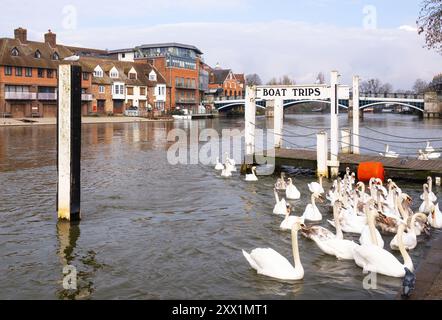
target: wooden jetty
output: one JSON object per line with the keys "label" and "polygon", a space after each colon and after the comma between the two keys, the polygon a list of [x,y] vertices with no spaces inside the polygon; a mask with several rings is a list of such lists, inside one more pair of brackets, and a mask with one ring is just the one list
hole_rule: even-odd
{"label": "wooden jetty", "polygon": [[[338,160],[340,163],[340,171],[344,173],[347,166],[355,173],[360,162],[380,162],[384,165],[386,177],[394,179],[404,179],[421,181],[425,181],[427,176],[442,176],[442,159],[430,160],[419,160],[411,158],[388,158],[380,156],[372,155],[344,154],[339,154]],[[273,158],[273,153],[276,167],[284,165],[316,170],[317,166],[317,152],[313,150],[298,149],[276,148],[274,153],[271,151],[264,152],[264,156]]]}

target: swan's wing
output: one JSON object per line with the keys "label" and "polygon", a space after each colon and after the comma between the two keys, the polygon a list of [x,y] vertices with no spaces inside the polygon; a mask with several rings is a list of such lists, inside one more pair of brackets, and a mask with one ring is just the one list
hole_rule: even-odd
{"label": "swan's wing", "polygon": [[274,250],[270,248],[257,248],[252,251],[250,255],[255,262],[259,267],[258,271],[263,274],[271,276],[282,272],[291,271],[294,269],[288,260],[280,254]]}
{"label": "swan's wing", "polygon": [[353,250],[358,246],[355,242],[348,240],[342,239],[338,239],[334,238],[336,239],[331,239],[326,241],[327,246],[328,246],[333,249],[334,253],[335,256],[339,259],[353,259]]}
{"label": "swan's wing", "polygon": [[400,275],[405,272],[402,264],[389,252],[383,249],[373,245],[363,245],[354,249],[354,253],[355,260],[363,261],[364,270],[368,271],[375,272],[386,275],[395,277]]}
{"label": "swan's wing", "polygon": [[331,239],[333,239],[336,237],[334,233],[327,229],[321,226],[311,226],[309,227],[303,227],[301,232],[304,236],[313,240],[313,238],[317,239],[319,241],[323,241]]}

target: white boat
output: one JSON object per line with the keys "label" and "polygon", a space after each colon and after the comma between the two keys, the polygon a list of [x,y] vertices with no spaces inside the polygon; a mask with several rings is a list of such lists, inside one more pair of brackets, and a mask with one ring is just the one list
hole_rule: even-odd
{"label": "white boat", "polygon": [[171,116],[176,120],[192,120],[192,116],[191,112],[188,111],[190,110],[185,109],[183,111],[182,109],[182,114],[174,115]]}

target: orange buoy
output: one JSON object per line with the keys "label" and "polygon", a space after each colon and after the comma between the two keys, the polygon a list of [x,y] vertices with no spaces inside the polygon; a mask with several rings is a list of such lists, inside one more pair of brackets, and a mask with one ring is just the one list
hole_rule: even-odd
{"label": "orange buoy", "polygon": [[383,164],[380,162],[363,162],[359,164],[358,169],[358,180],[363,182],[367,182],[372,178],[378,178],[384,181],[385,173]]}

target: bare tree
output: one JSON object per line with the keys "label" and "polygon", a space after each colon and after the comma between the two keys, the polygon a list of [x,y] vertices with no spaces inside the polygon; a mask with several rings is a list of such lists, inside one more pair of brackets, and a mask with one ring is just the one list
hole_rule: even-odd
{"label": "bare tree", "polygon": [[390,93],[394,90],[393,89],[392,85],[388,83],[383,84],[380,80],[376,78],[377,79],[371,79],[361,82],[360,87],[360,91],[366,93],[371,93],[375,94],[384,93]]}
{"label": "bare tree", "polygon": [[294,85],[295,83],[296,82],[287,75],[285,75],[280,79],[279,84],[284,85]]}
{"label": "bare tree", "polygon": [[279,83],[279,81],[274,77],[270,79],[267,83],[267,85],[278,85]]}
{"label": "bare tree", "polygon": [[316,84],[325,84],[325,76],[323,72],[319,72],[316,78]]}
{"label": "bare tree", "polygon": [[262,85],[262,81],[258,74],[254,73],[255,74],[250,74],[246,75],[245,79],[246,83],[246,85]]}
{"label": "bare tree", "polygon": [[417,79],[414,84],[412,88],[412,90],[414,93],[421,94],[425,92],[428,88],[428,83],[425,81],[421,79]]}
{"label": "bare tree", "polygon": [[426,43],[426,47],[430,49],[434,49],[442,53],[442,0],[423,0],[421,9],[418,18],[416,22],[418,27],[418,33],[420,34],[424,33]]}

